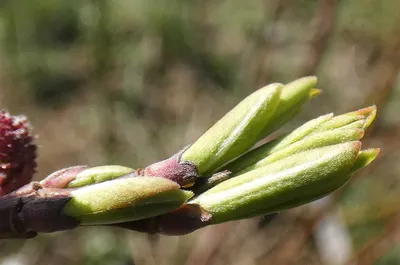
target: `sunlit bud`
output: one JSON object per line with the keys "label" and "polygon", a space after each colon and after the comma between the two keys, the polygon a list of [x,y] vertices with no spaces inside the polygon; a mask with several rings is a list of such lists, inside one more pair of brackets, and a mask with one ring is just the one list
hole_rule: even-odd
{"label": "sunlit bud", "polygon": [[137,220],[159,215],[176,209],[193,196],[193,192],[181,190],[178,184],[168,179],[157,177],[130,177],[126,177],[112,180],[79,188],[71,191],[70,194],[71,199],[64,208],[63,212],[68,216],[76,218],[82,225],[105,224],[110,224],[120,222],[124,222]]}
{"label": "sunlit bud", "polygon": [[349,172],[357,160],[360,149],[361,143],[357,142],[349,142],[306,152],[285,159],[275,164],[275,170],[266,166],[243,174],[225,181],[212,188],[189,202],[198,205],[212,215],[211,223],[218,223],[272,213],[300,205],[319,198],[333,191],[347,182],[349,178]]}
{"label": "sunlit bud", "polygon": [[252,147],[262,136],[265,128],[271,126],[271,120],[278,105],[281,91],[282,85],[278,84],[272,84],[258,90],[243,100],[213,126],[182,154],[182,160],[192,162],[196,167],[200,176],[207,176],[226,163]]}

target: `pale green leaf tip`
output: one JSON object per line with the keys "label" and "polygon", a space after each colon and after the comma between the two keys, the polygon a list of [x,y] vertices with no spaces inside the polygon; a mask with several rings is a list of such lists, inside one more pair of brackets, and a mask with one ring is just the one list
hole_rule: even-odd
{"label": "pale green leaf tip", "polygon": [[322,90],[315,88],[314,88],[310,90],[309,95],[309,99],[310,99],[314,98],[322,93]]}
{"label": "pale green leaf tip", "polygon": [[374,105],[354,111],[353,112],[349,112],[343,115],[349,116],[354,115],[360,116],[361,117],[359,118],[364,120],[363,128],[366,129],[371,125],[375,118],[377,113],[377,109],[376,105]]}
{"label": "pale green leaf tip", "polygon": [[363,150],[359,152],[357,159],[354,164],[351,170],[351,172],[354,172],[369,165],[372,161],[374,161],[379,154],[380,152],[380,148],[372,148],[364,150]]}
{"label": "pale green leaf tip", "polygon": [[366,117],[364,125],[364,129],[367,129],[372,123],[376,117],[377,112],[377,108],[376,105],[374,105],[360,110]]}

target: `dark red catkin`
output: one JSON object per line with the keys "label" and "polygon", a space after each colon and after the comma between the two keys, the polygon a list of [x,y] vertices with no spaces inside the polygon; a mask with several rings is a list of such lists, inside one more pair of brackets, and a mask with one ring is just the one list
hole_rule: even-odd
{"label": "dark red catkin", "polygon": [[25,116],[13,116],[4,110],[0,110],[0,196],[7,194],[23,186],[31,181],[34,173],[35,173],[36,164],[35,160],[36,156],[36,146],[33,142],[33,138],[31,132],[31,128]]}

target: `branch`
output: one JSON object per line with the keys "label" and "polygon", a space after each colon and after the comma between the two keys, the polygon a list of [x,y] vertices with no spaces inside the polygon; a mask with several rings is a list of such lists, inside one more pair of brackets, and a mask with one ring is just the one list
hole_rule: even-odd
{"label": "branch", "polygon": [[34,237],[39,233],[45,233],[71,229],[75,228],[78,224],[77,220],[64,214],[62,210],[66,204],[71,198],[66,190],[44,189],[36,181],[13,193],[0,197],[0,239],[11,238],[30,238]]}
{"label": "branch", "polygon": [[303,104],[315,95],[316,77],[305,77],[284,85],[276,83],[263,87],[246,98],[215,124],[193,144],[167,159],[150,165],[143,169],[136,169],[115,165],[93,167],[75,166],[56,171],[41,181],[23,185],[32,179],[35,164],[34,159],[35,150],[27,123],[4,112],[0,116],[0,157],[2,165],[0,189],[3,193],[0,197],[0,238],[30,238],[42,233],[67,230],[82,226],[114,226],[142,232],[172,235],[182,235],[210,225],[274,213],[301,205],[328,195],[346,183],[354,172],[368,165],[379,154],[379,149],[361,150],[361,139],[375,117],[377,109],[373,106],[337,116],[330,114],[309,121],[292,132],[249,151],[255,144],[294,116]]}

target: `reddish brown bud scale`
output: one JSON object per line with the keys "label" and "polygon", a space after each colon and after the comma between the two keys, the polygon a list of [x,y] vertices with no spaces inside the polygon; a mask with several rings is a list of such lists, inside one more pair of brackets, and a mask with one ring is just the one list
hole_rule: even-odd
{"label": "reddish brown bud scale", "polygon": [[88,166],[81,165],[83,166],[75,166],[62,169],[55,172],[51,174],[41,181],[40,184],[45,188],[66,188],[71,181],[74,180],[77,174],[88,168]]}
{"label": "reddish brown bud scale", "polygon": [[198,172],[195,165],[189,161],[182,161],[181,157],[183,152],[186,151],[186,147],[185,149],[167,159],[153,164],[149,166],[142,170],[139,170],[138,173],[140,175],[161,177],[169,179],[177,183],[182,187],[189,187],[193,186],[196,180],[199,176]]}
{"label": "reddish brown bud scale", "polygon": [[26,118],[22,116],[11,116],[7,111],[0,111],[0,196],[7,194],[23,186],[31,181],[36,168],[36,164],[35,160],[36,156],[36,147],[33,143],[33,138],[31,134],[31,130],[28,122]]}
{"label": "reddish brown bud scale", "polygon": [[153,234],[158,233],[166,235],[171,235],[175,236],[188,234],[199,229],[207,226],[211,224],[212,215],[198,205],[185,204],[179,208],[168,213],[156,217],[135,221],[115,224],[111,225],[114,226],[145,233]]}
{"label": "reddish brown bud scale", "polygon": [[185,204],[176,210],[166,214],[157,217],[158,229],[158,233],[168,235],[183,235],[187,234],[211,224],[212,215],[208,212],[198,205]]}

